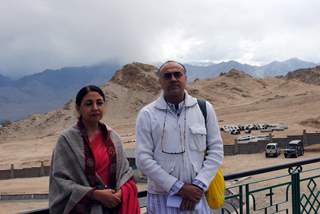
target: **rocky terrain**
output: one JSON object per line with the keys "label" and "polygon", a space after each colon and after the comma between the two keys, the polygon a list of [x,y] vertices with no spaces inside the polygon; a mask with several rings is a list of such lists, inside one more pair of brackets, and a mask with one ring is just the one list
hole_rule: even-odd
{"label": "rocky terrain", "polygon": [[[284,136],[288,134],[301,134],[304,129],[311,132],[318,131],[320,122],[320,114],[318,110],[320,106],[320,86],[307,82],[300,78],[278,78],[272,77],[261,79],[255,78],[241,71],[234,69],[215,78],[203,80],[195,80],[188,85],[187,90],[194,96],[207,99],[215,106],[220,125],[259,122],[276,123],[281,122],[287,124],[290,129],[277,135]],[[75,123],[77,117],[74,107],[74,101],[70,100],[61,108],[48,113],[32,115],[23,120],[9,124],[4,127],[0,128],[0,168],[8,168],[9,163],[14,163],[23,167],[35,164],[42,160],[49,162],[52,150],[59,134],[64,129]],[[159,94],[160,89],[154,66],[140,63],[132,63],[124,66],[115,73],[111,80],[101,86],[107,97],[107,111],[104,121],[118,131],[125,142],[132,142],[135,138],[134,134],[135,120],[138,111],[146,104],[156,99]],[[223,134],[225,144],[233,143],[235,137],[228,134]],[[126,147],[133,148],[135,143],[126,143]]]}
{"label": "rocky terrain", "polygon": [[316,85],[320,85],[320,66],[315,66],[317,67],[311,68],[301,69],[294,71],[288,73],[285,77],[286,79],[290,80],[294,79],[299,80],[303,82]]}

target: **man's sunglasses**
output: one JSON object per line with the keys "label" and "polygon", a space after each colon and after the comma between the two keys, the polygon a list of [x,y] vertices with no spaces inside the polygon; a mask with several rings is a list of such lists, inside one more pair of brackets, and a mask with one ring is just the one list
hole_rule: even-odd
{"label": "man's sunglasses", "polygon": [[175,78],[176,79],[180,79],[183,75],[183,73],[178,71],[174,71],[176,72],[164,73],[162,76],[163,78],[167,80],[171,80],[173,75]]}

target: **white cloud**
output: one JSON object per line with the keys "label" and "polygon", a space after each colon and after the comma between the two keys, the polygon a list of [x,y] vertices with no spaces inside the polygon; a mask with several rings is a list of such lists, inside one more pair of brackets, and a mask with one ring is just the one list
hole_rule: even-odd
{"label": "white cloud", "polygon": [[320,55],[318,50],[320,45],[320,24],[318,20],[318,12],[320,8],[320,2],[316,0],[284,0],[280,1],[272,0],[246,0],[242,1],[230,0],[205,0],[201,1],[191,0],[187,1],[177,0],[150,1],[146,0],[129,1],[121,0],[94,0],[90,1],[82,0],[0,0],[0,73],[13,75],[17,73],[24,74],[42,71],[47,68],[57,68],[65,66],[91,64],[110,59],[115,59],[122,63],[137,61],[150,63],[173,58],[183,61],[215,61],[233,59],[248,63],[263,64],[275,60],[282,60],[293,57],[297,57],[316,62],[320,62]]}

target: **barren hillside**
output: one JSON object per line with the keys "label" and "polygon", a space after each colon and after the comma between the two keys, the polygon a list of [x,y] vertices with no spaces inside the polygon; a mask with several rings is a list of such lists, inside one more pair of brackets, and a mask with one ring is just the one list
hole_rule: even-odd
{"label": "barren hillside", "polygon": [[138,63],[134,63],[126,65],[121,69],[117,71],[113,78],[107,84],[102,87],[107,96],[108,103],[107,104],[107,113],[106,118],[112,121],[117,122],[117,120],[125,119],[130,119],[135,117],[137,113],[143,106],[152,101],[156,98],[159,92],[160,88],[155,71],[157,70],[154,66]]}
{"label": "barren hillside", "polygon": [[280,122],[287,123],[289,126],[288,134],[301,133],[303,129],[311,131],[317,131],[317,127],[314,123],[310,124],[310,121],[318,120],[320,114],[318,110],[320,106],[320,87],[316,85],[308,84],[294,79],[292,80],[277,78],[256,79],[240,71],[233,70],[214,79],[194,81],[189,87],[189,91],[196,96],[204,97],[212,102],[216,109],[221,124],[230,124],[257,122],[266,122],[275,123]]}
{"label": "barren hillside", "polygon": [[290,72],[284,77],[287,79],[294,79],[299,80],[303,82],[318,85],[320,85],[320,66],[317,66],[313,68],[301,69],[291,72]]}
{"label": "barren hillside", "polygon": [[[282,132],[278,135],[301,134],[303,129],[310,131],[318,131],[320,114],[318,110],[320,106],[320,86],[306,83],[295,79],[275,78],[257,79],[240,71],[232,70],[213,79],[197,80],[188,85],[188,90],[192,95],[209,100],[215,107],[221,125],[228,124],[259,122],[266,122],[275,123],[282,122],[288,124],[289,128],[286,132]],[[49,161],[52,149],[59,134],[62,130],[76,122],[76,115],[74,109],[74,102],[71,100],[60,109],[49,113],[32,115],[23,120],[11,124],[6,127],[0,129],[0,167],[13,162],[18,163],[22,166],[35,164],[40,160]],[[134,129],[136,114],[144,105],[157,98],[160,89],[156,75],[154,66],[138,63],[131,63],[117,71],[113,78],[102,87],[107,97],[107,113],[104,120],[120,133],[126,143],[135,138]],[[234,136],[223,134],[225,143],[233,143]],[[128,143],[125,147],[134,147],[133,143]]]}

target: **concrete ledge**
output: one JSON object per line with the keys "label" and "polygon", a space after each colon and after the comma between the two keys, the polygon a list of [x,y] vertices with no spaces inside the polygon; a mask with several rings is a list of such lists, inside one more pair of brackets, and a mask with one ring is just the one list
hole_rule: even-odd
{"label": "concrete ledge", "polygon": [[48,193],[41,193],[37,194],[1,194],[0,197],[0,201],[15,200],[44,200],[48,199]]}

